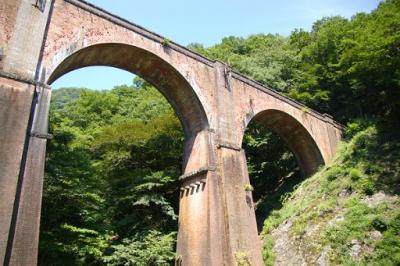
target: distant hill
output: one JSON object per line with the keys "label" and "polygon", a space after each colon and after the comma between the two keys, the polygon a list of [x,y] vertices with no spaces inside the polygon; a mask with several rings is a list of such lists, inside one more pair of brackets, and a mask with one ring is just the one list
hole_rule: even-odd
{"label": "distant hill", "polygon": [[78,88],[70,87],[68,88],[62,88],[54,90],[52,92],[51,107],[56,109],[60,109],[64,107],[65,105],[73,102],[77,100],[80,96],[83,91],[87,91],[91,89],[83,88]]}

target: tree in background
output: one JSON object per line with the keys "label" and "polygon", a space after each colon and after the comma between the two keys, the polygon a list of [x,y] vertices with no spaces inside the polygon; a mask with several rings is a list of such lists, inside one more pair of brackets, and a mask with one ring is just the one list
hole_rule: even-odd
{"label": "tree in background", "polygon": [[96,91],[77,89],[58,90],[54,92],[50,117],[50,131],[55,137],[48,145],[43,203],[40,245],[40,265],[99,265],[103,264],[120,265],[170,265],[174,258],[174,252],[177,224],[178,194],[178,178],[181,168],[183,133],[179,122],[168,103],[155,88],[137,77],[132,86],[119,86],[110,91]]}
{"label": "tree in background", "polygon": [[352,119],[357,118],[385,117],[395,121],[399,119],[400,89],[400,0],[386,0],[381,3],[378,8],[370,13],[360,13],[349,19],[337,16],[323,18],[314,23],[311,31],[296,29],[287,37],[269,34],[262,34],[252,35],[247,38],[231,37],[224,38],[221,43],[208,48],[198,44],[189,45],[189,48],[211,58],[225,62],[233,68],[270,87],[316,109],[317,111],[329,113],[342,122],[347,122]]}

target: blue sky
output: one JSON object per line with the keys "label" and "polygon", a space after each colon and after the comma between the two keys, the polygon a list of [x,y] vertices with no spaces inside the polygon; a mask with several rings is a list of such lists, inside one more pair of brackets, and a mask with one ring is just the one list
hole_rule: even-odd
{"label": "blue sky", "polygon": [[[293,29],[298,28],[309,30],[315,21],[325,16],[340,15],[348,18],[359,12],[369,12],[378,6],[380,0],[246,0],[207,0],[197,1],[171,0],[167,1],[143,0],[139,1],[125,0],[89,0],[91,3],[129,20],[185,46],[190,43],[200,43],[206,46],[210,46],[219,42],[226,36],[246,36],[257,33],[278,33],[284,35],[289,35]],[[74,71],[63,76],[53,83],[52,87],[56,89],[62,87],[86,87],[96,89],[109,89],[116,85],[123,84],[131,84],[133,74],[121,70],[104,67],[91,67]]]}

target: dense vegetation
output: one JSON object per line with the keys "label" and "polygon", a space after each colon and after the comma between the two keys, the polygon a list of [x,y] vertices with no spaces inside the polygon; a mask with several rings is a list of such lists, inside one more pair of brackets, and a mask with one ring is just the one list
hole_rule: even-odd
{"label": "dense vegetation", "polygon": [[121,86],[109,91],[95,91],[79,89],[61,89],[54,92],[50,118],[50,130],[54,135],[54,139],[49,143],[46,164],[45,186],[43,200],[40,249],[40,263],[44,265],[86,265],[90,264],[129,265],[168,265],[174,258],[175,237],[177,228],[178,187],[177,178],[180,174],[183,133],[179,122],[166,100],[152,87],[136,77],[133,86]]}
{"label": "dense vegetation", "polygon": [[[400,261],[400,199],[398,195],[400,191],[400,142],[398,133],[388,133],[388,129],[375,125],[369,125],[341,146],[335,160],[313,176],[303,182],[291,193],[285,194],[283,201],[283,207],[272,211],[270,216],[265,220],[262,234],[264,241],[263,255],[267,265],[272,265],[276,257],[281,253],[279,260],[289,265],[295,261],[300,264],[305,263],[309,265],[323,262],[338,265],[398,265]],[[278,247],[274,247],[276,240],[285,243],[285,251]],[[347,135],[351,136],[353,132],[350,125]]]}
{"label": "dense vegetation", "polygon": [[254,189],[253,193],[257,206],[256,212],[258,225],[263,239],[263,257],[267,265],[272,265],[277,261],[282,265],[322,265],[398,265],[400,261],[400,232],[398,228],[400,221],[400,148],[399,125],[373,120],[358,120],[347,124],[345,139],[334,161],[312,177],[305,180],[298,172],[292,155],[282,144],[272,132],[259,129],[259,124],[251,127],[246,136],[245,144],[250,174]]}
{"label": "dense vegetation", "polygon": [[[257,208],[258,223],[264,240],[263,254],[267,265],[280,260],[279,253],[290,252],[280,250],[275,244],[287,235],[287,248],[300,247],[299,253],[286,255],[311,264],[321,260],[337,264],[376,264],[395,265],[400,263],[400,202],[398,198],[400,178],[399,138],[398,134],[400,117],[400,0],[386,0],[370,14],[360,13],[349,19],[338,17],[327,17],[315,22],[311,31],[295,30],[287,37],[269,34],[257,34],[247,38],[227,37],[220,44],[207,48],[194,43],[188,47],[211,58],[225,62],[235,69],[278,91],[296,99],[319,111],[328,113],[347,126],[347,144],[343,144],[335,161],[307,180],[300,176],[295,158],[276,134],[256,124],[250,124],[244,140]],[[93,91],[85,89],[62,89],[54,92],[50,117],[50,131],[55,137],[48,145],[40,242],[40,264],[45,265],[170,265],[174,258],[178,201],[177,194],[183,139],[182,129],[168,104],[153,87],[137,77],[131,86],[121,86],[108,91]]]}
{"label": "dense vegetation", "polygon": [[266,35],[260,34],[251,36],[247,38],[229,37],[223,39],[222,43],[206,49],[199,44],[193,44],[189,47],[211,58],[225,62],[235,69],[272,88],[296,99],[321,112],[327,112],[343,123],[354,117],[398,116],[400,111],[399,105],[400,53],[399,44],[400,32],[400,2],[396,0],[389,0],[382,3],[376,10],[369,14],[361,13],[353,16],[350,20],[342,17],[326,17],[314,23],[310,32],[299,29],[294,30],[289,37],[270,34]]}

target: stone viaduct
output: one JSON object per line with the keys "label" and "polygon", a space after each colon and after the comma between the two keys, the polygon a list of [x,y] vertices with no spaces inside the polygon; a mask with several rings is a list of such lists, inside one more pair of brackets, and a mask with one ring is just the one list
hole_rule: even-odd
{"label": "stone viaduct", "polygon": [[36,265],[38,245],[42,188],[46,142],[49,137],[47,122],[52,82],[67,72],[87,66],[98,65],[113,66],[139,75],[156,86],[172,105],[182,123],[185,133],[184,157],[179,216],[179,227],[177,251],[178,265],[235,265],[236,254],[245,254],[253,265],[262,265],[261,250],[252,201],[252,194],[244,189],[249,180],[244,152],[242,148],[242,138],[247,125],[252,119],[275,131],[284,139],[295,155],[304,174],[309,176],[321,165],[331,160],[335,153],[335,148],[341,136],[341,127],[329,116],[318,113],[232,70],[222,63],[210,60],[141,27],[81,0],[0,0],[0,230],[0,258],[5,265]]}

